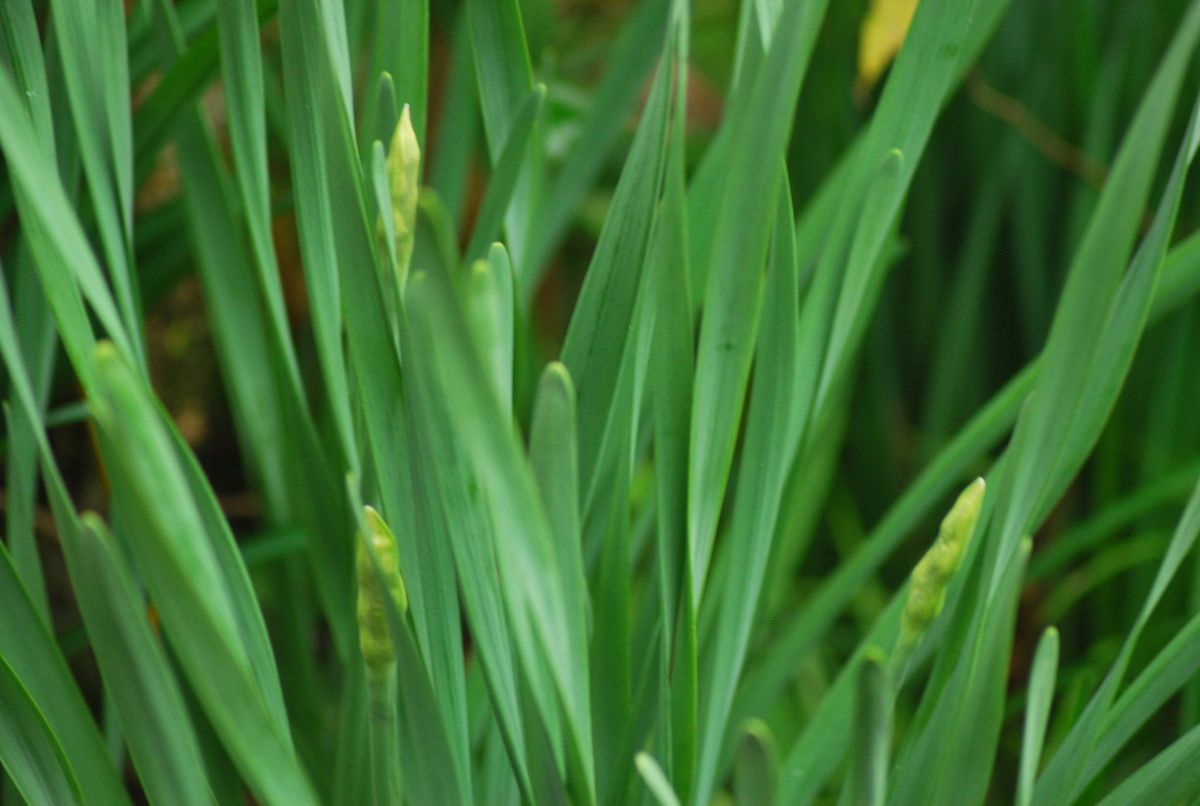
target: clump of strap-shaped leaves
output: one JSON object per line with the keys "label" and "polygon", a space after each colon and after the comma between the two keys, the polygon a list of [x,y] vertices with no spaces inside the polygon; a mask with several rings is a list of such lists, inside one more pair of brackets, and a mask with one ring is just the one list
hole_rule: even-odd
{"label": "clump of strap-shaped leaves", "polygon": [[[1030,558],[1038,534],[1104,434],[1148,325],[1182,307],[1200,286],[1200,241],[1175,232],[1200,125],[1183,96],[1200,31],[1200,1],[1179,4],[1171,35],[1074,240],[1057,298],[1022,273],[1028,310],[1045,316],[1024,369],[955,426],[973,315],[984,309],[989,227],[1020,151],[997,149],[933,360],[929,431],[941,441],[876,524],[813,585],[795,586],[849,429],[863,352],[903,247],[899,225],[938,119],[1010,9],[1010,0],[923,0],[867,119],[812,194],[796,193],[794,150],[820,122],[796,116],[831,5],[827,0],[744,0],[722,121],[698,156],[687,142],[692,8],[683,0],[636,3],[608,53],[609,68],[563,138],[551,138],[563,102],[539,80],[529,43],[540,2],[466,0],[453,9],[443,118],[431,135],[429,1],[298,0],[107,3],[9,0],[0,5],[0,143],[5,169],[1,215],[16,214],[0,287],[0,349],[7,372],[7,545],[0,554],[0,759],[13,791],[30,803],[130,803],[129,770],[150,803],[372,803],[707,803],[727,791],[740,803],[983,803],[992,792],[1021,803],[1186,801],[1200,794],[1200,728],[1192,725],[1115,777],[1110,764],[1200,670],[1200,617],[1193,614],[1142,658],[1137,645],[1200,532],[1195,462],[1154,479]],[[1010,685],[1017,607],[1025,583],[1051,580],[1127,522],[1188,498],[1176,528],[1151,546],[1159,568],[1101,678],[1062,704],[1059,632],[1047,628],[1018,695]],[[204,471],[152,387],[143,315],[153,280],[182,260],[198,276],[246,475],[262,501],[262,533],[236,537]],[[555,361],[538,349],[534,297],[557,250],[616,152],[621,166]],[[48,435],[55,374],[77,381],[107,484],[106,517],[78,511]],[[102,685],[88,702],[58,639],[33,525],[40,478]],[[294,218],[308,305],[303,339],[288,315],[274,223],[282,205]],[[178,202],[157,219],[136,211],[134,197],[167,143],[179,177]],[[912,577],[851,628],[845,615],[902,547],[916,564]],[[819,653],[837,657],[796,714],[794,688]],[[1006,724],[1019,721],[1014,781],[996,775]],[[464,204],[474,152],[489,168],[472,217]],[[200,97],[219,79],[227,112],[219,132]],[[1016,190],[1024,228],[1040,210],[1032,182]],[[133,106],[130,91],[153,75],[153,88]]]}

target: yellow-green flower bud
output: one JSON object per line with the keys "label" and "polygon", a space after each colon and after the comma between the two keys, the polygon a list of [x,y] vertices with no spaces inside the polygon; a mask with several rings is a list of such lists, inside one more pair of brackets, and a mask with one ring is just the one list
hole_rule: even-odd
{"label": "yellow-green flower bud", "polygon": [[984,479],[977,479],[961,493],[941,523],[937,539],[912,571],[910,587],[901,620],[899,644],[906,651],[915,646],[920,638],[941,612],[950,579],[961,563],[978,519],[985,491]]}
{"label": "yellow-green flower bud", "polygon": [[420,179],[420,147],[412,124],[409,106],[405,104],[388,150],[386,165],[391,201],[399,289],[403,293],[413,250]]}
{"label": "yellow-green flower bud", "polygon": [[[362,653],[369,675],[384,675],[395,660],[395,651],[389,629],[385,596],[391,596],[401,613],[407,610],[407,597],[399,567],[399,561],[395,538],[377,511],[368,505],[364,510],[366,533],[357,545],[356,560],[358,584],[357,614]],[[386,587],[381,588],[374,561],[367,547],[368,541],[373,551]]]}

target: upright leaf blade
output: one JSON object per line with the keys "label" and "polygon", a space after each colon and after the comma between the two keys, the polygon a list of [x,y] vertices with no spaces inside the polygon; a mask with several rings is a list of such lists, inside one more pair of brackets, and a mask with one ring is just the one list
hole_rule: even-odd
{"label": "upright leaf blade", "polygon": [[316,799],[295,755],[265,627],[232,539],[209,488],[143,384],[110,345],[100,345],[94,355],[97,383],[90,399],[102,439],[102,445],[114,483],[129,491],[130,516],[125,526],[131,548],[186,675],[236,763],[265,800],[282,803],[311,803]]}
{"label": "upright leaf blade", "polygon": [[1053,698],[1059,651],[1058,632],[1053,628],[1048,628],[1043,634],[1036,650],[1028,687],[1029,695],[1024,723],[1016,802],[1021,806],[1027,806],[1032,800],[1034,784]]}
{"label": "upright leaf blade", "polygon": [[79,794],[79,785],[64,756],[63,751],[36,705],[7,662],[0,658],[0,703],[3,707],[5,718],[0,721],[0,761],[20,795],[29,803],[75,804],[83,802]]}

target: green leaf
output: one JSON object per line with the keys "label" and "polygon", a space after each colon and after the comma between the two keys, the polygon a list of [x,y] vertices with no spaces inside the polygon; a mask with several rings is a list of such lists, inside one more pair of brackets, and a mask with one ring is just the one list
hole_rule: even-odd
{"label": "green leaf", "polygon": [[[287,111],[289,153],[298,235],[318,360],[326,398],[334,413],[339,450],[350,469],[357,467],[351,423],[346,363],[342,350],[342,294],[338,272],[340,254],[335,226],[335,198],[331,192],[330,152],[337,149],[325,133],[324,121],[335,101],[331,96],[332,69],[320,70],[326,61],[316,55],[324,52],[324,40],[315,9],[300,0],[286,0],[280,6],[279,21]],[[352,213],[353,208],[341,212]]]}
{"label": "green leaf", "polygon": [[904,601],[904,591],[896,594],[841,670],[788,753],[781,767],[778,804],[808,804],[816,799],[825,783],[841,763],[851,743],[859,665],[871,647],[886,646],[895,642]]}
{"label": "green leaf", "polygon": [[414,355],[405,378],[408,391],[405,408],[414,457],[433,472],[412,477],[413,489],[419,521],[438,540],[443,533],[451,548],[460,583],[460,590],[495,719],[521,792],[530,792],[529,763],[525,750],[527,729],[521,716],[517,659],[497,566],[500,537],[496,533],[478,476],[461,441],[433,370],[417,348],[411,326],[400,330],[405,353]]}
{"label": "green leaf", "polygon": [[[32,702],[23,706],[18,688],[9,687],[8,693],[15,698],[11,706],[15,713],[32,707],[40,710],[51,737],[55,738],[75,779],[89,782],[85,802],[125,804],[128,800],[115,769],[108,757],[100,735],[62,657],[18,579],[7,552],[3,550],[0,562],[0,602],[6,609],[5,627],[0,632],[0,656],[6,668],[24,688],[24,696]],[[48,761],[45,744],[33,736],[21,741],[36,741],[44,747],[34,751],[45,765]],[[27,714],[19,719],[26,724],[13,730],[36,731]]]}
{"label": "green leaf", "polygon": [[483,257],[487,245],[499,235],[505,212],[509,207],[523,166],[534,141],[536,127],[545,101],[546,86],[538,83],[520,105],[518,111],[509,128],[504,144],[495,162],[493,172],[479,209],[469,242],[464,253],[464,258],[468,261]]}
{"label": "green leaf", "polygon": [[1195,488],[1164,555],[1152,586],[1132,627],[1128,630],[1119,655],[1071,731],[1050,760],[1034,791],[1034,803],[1046,803],[1056,799],[1074,800],[1084,785],[1082,777],[1089,758],[1097,742],[1105,719],[1110,709],[1141,634],[1171,580],[1200,535],[1200,483]]}
{"label": "green leaf", "polygon": [[101,324],[121,350],[128,355],[136,354],[98,264],[61,183],[56,165],[40,144],[8,73],[0,71],[0,147],[7,159],[19,211],[47,298],[58,322],[63,342],[83,382],[88,383],[89,354],[95,339],[79,292],[86,296]]}
{"label": "green leaf", "polygon": [[520,5],[517,0],[498,0],[494,2],[468,0],[468,8],[484,124],[493,161],[499,156],[523,101],[533,89],[532,70],[523,27]]}
{"label": "green leaf", "polygon": [[[423,146],[427,146],[428,95],[429,0],[403,0],[399,2],[380,4],[374,7],[372,61],[367,75],[373,78],[381,73],[390,74],[395,86],[395,98],[400,106],[409,105],[412,112],[414,129],[418,140]],[[362,131],[366,137],[376,138],[379,126],[387,126],[387,136],[377,138],[386,143],[390,138],[390,129],[394,122],[385,120],[369,107],[364,117]]]}
{"label": "green leaf", "polygon": [[238,0],[220,0],[216,5],[221,61],[222,85],[225,95],[236,180],[249,233],[255,267],[264,299],[264,314],[292,384],[299,385],[298,370],[290,339],[271,228],[271,213],[264,103],[264,85],[259,43],[258,20],[254,4]]}
{"label": "green leaf", "polygon": [[[34,513],[37,453],[34,426],[21,408],[8,419],[9,449],[7,467],[8,493],[5,524],[13,561],[32,599],[48,619],[49,607],[34,531]],[[12,72],[18,90],[22,92],[38,138],[52,153],[54,136],[42,49],[32,5],[28,0],[15,0],[0,7],[0,63]],[[18,242],[12,292],[17,300],[16,328],[37,398],[37,411],[45,411],[56,351],[56,334],[49,307],[39,286],[30,251],[25,244]]]}
{"label": "green leaf", "polygon": [[0,9],[0,58],[11,71],[15,84],[24,90],[33,126],[47,145],[53,143],[53,128],[47,78],[43,58],[43,51],[33,6],[30,0],[13,0]]}
{"label": "green leaf", "polygon": [[[629,487],[633,476],[642,392],[652,336],[656,274],[649,265],[668,153],[676,154],[676,172],[683,170],[680,156],[685,73],[687,10],[681,3],[676,10],[647,108],[622,175],[568,331],[562,357],[579,389],[578,424],[585,555],[590,561],[599,555],[594,604],[596,614],[610,614],[595,621],[591,649],[592,708],[601,800],[617,799],[629,788],[629,757],[642,743],[642,724],[656,716],[642,698],[658,687],[642,688],[638,671],[655,669],[655,654],[635,657],[632,612],[632,571]],[[664,238],[678,238],[674,229],[665,231]],[[686,660],[681,668],[694,670],[694,661]],[[636,646],[653,646],[647,640]]]}
{"label": "green leaf", "polygon": [[576,796],[587,803],[594,800],[590,715],[585,658],[569,652],[582,641],[586,628],[567,605],[566,594],[553,537],[529,467],[524,460],[514,432],[494,393],[478,380],[486,377],[447,278],[437,274],[412,278],[407,302],[417,338],[445,347],[437,368],[439,383],[479,483],[490,504],[497,540],[498,571],[519,658],[533,685],[539,709],[544,715],[557,704],[562,708]]}
{"label": "green leaf", "polygon": [[492,245],[488,260],[479,260],[470,268],[463,289],[465,307],[477,348],[482,355],[502,407],[511,411],[513,403],[514,345],[514,321],[516,313],[512,267],[504,247],[498,243]]}
{"label": "green leaf", "polygon": [[661,663],[668,695],[662,705],[670,741],[669,766],[684,799],[689,798],[695,767],[698,698],[697,627],[687,528],[687,490],[688,442],[694,357],[693,324],[690,300],[684,144],[681,135],[682,117],[676,116],[672,138],[669,144],[660,219],[653,236],[649,263],[655,274],[652,287],[655,318],[647,381],[653,412],[654,459],[660,599]]}
{"label": "green leaf", "polygon": [[[779,27],[796,35],[777,38],[757,76],[752,93],[732,124],[726,171],[728,179],[721,193],[714,234],[698,345],[692,415],[688,495],[688,530],[694,553],[691,559],[697,600],[703,590],[719,516],[730,471],[762,303],[763,273],[783,175],[780,169],[793,122],[793,112],[826,8],[825,0],[813,2],[792,1],[784,8]],[[710,781],[696,790],[701,801],[708,799]]]}
{"label": "green leaf", "polygon": [[[1123,304],[1138,309],[1143,292],[1133,294],[1129,303],[1123,302],[1123,274],[1137,234],[1137,219],[1143,209],[1182,79],[1200,28],[1200,4],[1192,3],[1130,125],[1085,236],[1074,256],[1047,342],[1033,402],[1013,436],[1014,470],[1001,514],[994,557],[988,573],[993,587],[1007,555],[1056,499],[1093,441],[1095,426],[1077,413],[1081,406],[1107,410],[1119,387],[1128,358],[1113,362],[1112,379],[1103,371],[1108,358],[1097,361],[1102,336],[1113,329],[1110,317],[1122,317],[1126,352],[1131,353],[1145,319],[1123,311]],[[1140,284],[1147,271],[1152,277],[1161,267],[1160,242],[1169,236],[1175,218],[1171,197],[1181,191],[1179,170],[1190,161],[1188,136],[1181,151],[1175,180],[1167,190],[1156,218],[1159,222],[1134,262],[1147,261],[1125,275],[1130,283]]]}
{"label": "green leaf", "polygon": [[643,752],[635,755],[635,764],[647,788],[659,806],[679,806],[680,801],[657,761],[651,756]]}
{"label": "green leaf", "polygon": [[1195,727],[1128,778],[1101,802],[1102,806],[1148,806],[1161,803],[1182,803],[1192,801],[1200,791],[1200,727]]}
{"label": "green leaf", "polygon": [[315,796],[296,758],[266,632],[246,572],[210,488],[144,385],[109,344],[101,344],[95,352],[96,387],[90,399],[113,485],[128,492],[129,513],[124,525],[132,553],[188,679],[235,762],[260,796],[272,803],[314,803]]}
{"label": "green leaf", "polygon": [[[913,804],[933,802],[948,798],[977,802],[984,797],[992,771],[991,761],[1001,722],[1017,600],[1032,542],[1026,538],[1010,563],[985,618],[959,648],[947,641],[942,651],[943,656],[955,654],[952,681],[932,706],[932,714],[909,737],[907,746],[899,754],[888,804]],[[981,595],[981,563],[976,562],[962,589]],[[970,602],[960,602],[958,606],[964,609]]]}
{"label": "green leaf", "polygon": [[608,69],[592,96],[589,107],[579,124],[579,132],[557,173],[549,181],[544,200],[539,209],[538,226],[531,231],[528,264],[537,281],[552,251],[564,234],[612,152],[628,117],[644,88],[644,84],[658,54],[657,45],[665,36],[671,0],[649,0],[636,7],[617,35],[605,59]]}
{"label": "green leaf", "polygon": [[854,738],[850,765],[843,794],[843,802],[857,806],[881,806],[886,798],[892,735],[893,684],[889,681],[884,655],[880,652],[867,651],[859,667]]}
{"label": "green leaf", "polygon": [[1082,785],[1089,783],[1115,758],[1117,754],[1145,723],[1159,711],[1163,704],[1183,686],[1194,679],[1200,664],[1200,615],[1196,615],[1182,628],[1121,694],[1108,711],[1100,734],[1088,758],[1088,763],[1081,780]]}
{"label": "green leaf", "polygon": [[133,358],[144,370],[147,357],[141,333],[141,308],[132,248],[133,214],[132,138],[129,111],[131,105],[123,9],[113,4],[98,6],[78,0],[53,0],[50,14],[60,49],[67,94],[84,172],[107,266]]}
{"label": "green leaf", "polygon": [[120,717],[138,776],[151,802],[165,804],[207,804],[215,802],[204,776],[204,767],[196,735],[176,681],[162,649],[152,635],[140,597],[136,594],[130,572],[102,521],[97,516],[84,514],[81,531],[76,523],[69,526],[75,533],[70,536],[73,584],[106,685]]}
{"label": "green leaf", "polygon": [[739,744],[734,776],[734,789],[738,803],[757,804],[770,804],[776,802],[776,796],[778,772],[776,765],[774,741],[765,723],[755,720],[744,726]]}
{"label": "green leaf", "polygon": [[1045,631],[1037,647],[1029,680],[1027,701],[1022,739],[1016,802],[1019,806],[1027,806],[1032,800],[1035,780],[1053,699],[1059,652],[1058,632],[1052,627]]}
{"label": "green leaf", "polygon": [[[127,797],[88,708],[43,618],[20,581],[7,551],[2,550],[0,564],[0,605],[6,615],[0,622],[0,657],[35,708],[39,709],[53,741],[60,745],[67,767],[75,777],[88,782],[88,790],[77,790],[84,802],[127,803]],[[43,430],[37,427],[36,404],[20,354],[6,287],[0,282],[0,350],[12,384],[41,444],[44,461],[50,457]],[[46,744],[37,738],[37,725],[32,722],[18,690],[10,687],[9,692],[17,698],[11,706],[14,714],[26,710],[20,730],[34,732],[21,741],[37,741],[43,749],[35,752],[41,763],[50,762]],[[53,464],[43,465],[54,479]]]}
{"label": "green leaf", "polygon": [[[22,406],[17,412],[5,410],[8,429],[7,493],[5,525],[9,548],[21,579],[42,616],[49,622],[50,615],[49,604],[35,532],[35,516],[37,468],[37,440],[34,423]],[[35,366],[36,380],[31,383],[37,388],[34,410],[39,415],[44,411],[49,394],[55,346],[53,322],[34,278],[32,265],[25,261],[19,274],[21,296],[18,304],[23,312],[26,336],[19,343],[26,346],[25,363]]]}
{"label": "green leaf", "polygon": [[[620,433],[610,433],[608,423],[635,402],[619,400],[616,378],[634,340],[636,304],[646,283],[645,268],[669,138],[672,102],[671,70],[665,64],[657,73],[648,104],[632,146],[570,320],[561,356],[577,387],[580,471],[584,508],[591,509],[597,480],[613,469],[600,461],[624,454],[611,440],[619,441]],[[594,556],[599,545],[587,543],[588,557]]]}
{"label": "green leaf", "polygon": [[29,803],[62,804],[81,803],[78,783],[65,758],[62,749],[38,708],[7,662],[0,658],[0,703],[4,707],[5,718],[0,721],[0,760],[20,795]]}
{"label": "green leaf", "polygon": [[1040,518],[1046,515],[1094,445],[1110,415],[1132,362],[1152,304],[1155,286],[1161,273],[1182,200],[1186,179],[1200,141],[1200,101],[1194,107],[1166,188],[1151,226],[1122,280],[1096,345],[1089,376],[1069,431],[1053,466],[1051,484],[1045,491],[1034,514]]}
{"label": "green leaf", "polygon": [[239,242],[232,202],[222,179],[214,143],[199,119],[180,125],[177,146],[188,224],[212,323],[214,340],[246,460],[260,483],[273,518],[294,518],[305,526],[311,561],[340,655],[347,657],[352,639],[348,625],[352,603],[348,518],[337,477],[319,444],[300,391],[289,371],[285,349],[273,334],[261,286]]}
{"label": "green leaf", "polygon": [[[518,0],[467,0],[467,10],[484,128],[490,157],[494,166],[498,166],[510,134],[514,130],[521,105],[534,89],[531,64]],[[536,129],[521,164],[516,186],[505,217],[508,246],[523,299],[528,299],[532,278],[526,268],[527,246],[537,204],[540,179],[541,145]]]}
{"label": "green leaf", "polygon": [[[565,597],[573,622],[586,624],[590,618],[588,611],[588,592],[581,550],[578,493],[578,463],[575,440],[575,394],[570,375],[562,364],[550,363],[542,373],[530,428],[529,460],[556,544],[556,554],[559,559]],[[580,642],[571,649],[573,653],[587,653],[586,643]]]}
{"label": "green leaf", "polygon": [[[720,591],[716,630],[706,655],[702,683],[700,750],[696,792],[706,796],[715,782],[716,769],[737,684],[749,646],[750,633],[770,553],[784,485],[799,438],[799,427],[790,404],[795,376],[798,345],[799,286],[789,182],[785,181],[777,202],[776,220],[765,295],[768,304],[760,323],[741,468],[734,500],[727,549],[730,553],[730,575],[739,582]],[[702,568],[693,568],[694,573],[704,573]]]}

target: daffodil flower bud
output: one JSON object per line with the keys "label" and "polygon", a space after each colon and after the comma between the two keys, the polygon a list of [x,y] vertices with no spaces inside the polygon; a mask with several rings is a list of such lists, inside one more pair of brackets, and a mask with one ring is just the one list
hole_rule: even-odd
{"label": "daffodil flower bud", "polygon": [[961,563],[978,519],[985,491],[984,479],[977,479],[960,494],[947,515],[943,519],[935,542],[918,563],[912,572],[911,583],[901,619],[899,646],[903,654],[912,649],[941,612],[950,580]]}
{"label": "daffodil flower bud", "polygon": [[[358,588],[357,613],[362,653],[369,675],[380,676],[387,674],[396,658],[388,623],[386,596],[390,596],[401,613],[407,609],[407,597],[399,567],[399,561],[395,538],[377,511],[368,506],[363,508],[366,527],[365,540],[358,541],[356,557]],[[368,542],[373,550],[386,587],[381,587],[374,561],[367,547]]]}
{"label": "daffodil flower bud", "polygon": [[404,289],[412,256],[415,232],[420,179],[420,147],[412,124],[409,106],[405,104],[388,149],[386,165],[390,194],[399,290]]}

